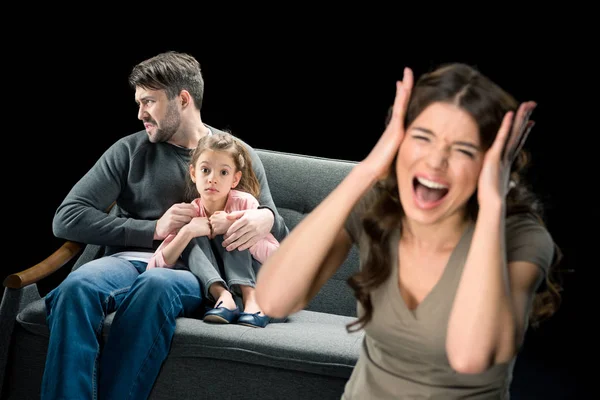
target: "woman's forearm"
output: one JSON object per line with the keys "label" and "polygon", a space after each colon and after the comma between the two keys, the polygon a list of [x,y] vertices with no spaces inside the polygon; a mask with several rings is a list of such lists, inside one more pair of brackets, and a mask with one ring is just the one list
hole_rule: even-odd
{"label": "woman's forearm", "polygon": [[[344,260],[347,253],[341,255],[339,249],[343,246],[333,249],[334,244],[352,209],[361,197],[374,183],[375,179],[367,169],[357,165],[348,175],[319,205],[300,222],[280,244],[279,248],[268,258],[261,268],[257,280],[256,293],[257,301],[266,314],[278,317],[287,315],[303,307],[309,293],[313,293],[316,277],[320,276],[320,285],[324,279],[323,273],[330,276]],[[329,265],[322,265],[329,255],[333,255],[329,260]],[[327,267],[327,272],[320,270]]]}
{"label": "woman's forearm", "polygon": [[511,337],[510,332],[514,332],[514,322],[506,262],[504,205],[500,200],[497,204],[486,204],[480,208],[470,248],[457,291],[449,321],[446,345],[450,362],[456,370],[466,372],[481,372],[493,364],[495,354],[501,340]]}

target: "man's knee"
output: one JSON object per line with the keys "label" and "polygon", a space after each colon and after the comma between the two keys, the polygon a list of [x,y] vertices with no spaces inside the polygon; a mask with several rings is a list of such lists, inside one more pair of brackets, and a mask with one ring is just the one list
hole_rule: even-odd
{"label": "man's knee", "polygon": [[136,280],[133,286],[135,287],[137,291],[150,292],[159,292],[169,288],[171,282],[174,278],[173,270],[165,268],[155,268],[144,271]]}
{"label": "man's knee", "polygon": [[135,292],[136,296],[147,296],[151,298],[168,297],[172,297],[176,295],[185,295],[195,291],[195,288],[200,285],[197,280],[191,272],[187,271],[164,268],[153,268],[142,273],[136,280],[132,288],[131,292]]}
{"label": "man's knee", "polygon": [[48,316],[58,313],[58,315],[69,314],[76,310],[84,310],[100,309],[95,306],[101,307],[101,298],[103,298],[103,292],[98,283],[102,277],[93,272],[78,269],[72,272],[56,287],[47,294],[44,299]]}
{"label": "man's knee", "polygon": [[[176,270],[164,268],[155,268],[146,271],[137,278],[128,295],[128,307],[134,306],[132,303],[143,305],[145,309],[152,308],[147,306],[150,304],[174,305],[172,304],[184,305],[191,301],[190,297],[200,297],[199,283],[196,277],[188,271]],[[162,307],[162,309],[170,309],[170,307]],[[178,306],[173,309],[179,309]]]}
{"label": "man's knee", "polygon": [[97,281],[103,277],[94,271],[79,269],[68,274],[66,278],[48,295],[55,296],[63,296],[67,299],[70,299],[76,301],[82,298],[81,296],[94,296],[101,292]]}

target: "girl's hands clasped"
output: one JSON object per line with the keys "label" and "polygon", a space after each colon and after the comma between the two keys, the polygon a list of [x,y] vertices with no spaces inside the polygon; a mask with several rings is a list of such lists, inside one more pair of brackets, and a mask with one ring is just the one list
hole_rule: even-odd
{"label": "girl's hands clasped", "polygon": [[224,211],[216,211],[209,217],[209,222],[212,227],[212,234],[211,239],[218,235],[224,235],[232,224],[234,222],[228,218],[228,213]]}
{"label": "girl's hands clasped", "polygon": [[212,227],[209,218],[205,217],[194,217],[183,229],[187,230],[193,237],[197,237],[206,236],[212,237],[213,233],[212,232]]}

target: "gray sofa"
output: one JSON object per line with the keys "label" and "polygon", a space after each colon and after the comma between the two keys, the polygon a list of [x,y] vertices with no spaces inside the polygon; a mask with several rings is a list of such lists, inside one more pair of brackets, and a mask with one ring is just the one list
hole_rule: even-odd
{"label": "gray sofa", "polygon": [[[358,357],[363,333],[347,333],[346,325],[356,317],[356,303],[345,280],[358,269],[358,254],[354,247],[344,264],[305,309],[290,316],[286,322],[271,323],[264,330],[236,325],[214,325],[195,319],[179,318],[170,353],[162,368],[151,394],[151,399],[305,399],[339,399]],[[75,268],[102,253],[102,248],[67,242],[47,259],[27,270],[10,276],[4,282],[5,289],[0,309],[0,393],[7,399],[38,399],[48,341],[48,331],[45,322],[45,307],[36,287],[36,282],[61,267]],[[267,174],[274,201],[291,230],[347,175],[355,162],[330,159],[258,149]],[[107,315],[103,333],[104,340],[110,333],[112,315]]]}

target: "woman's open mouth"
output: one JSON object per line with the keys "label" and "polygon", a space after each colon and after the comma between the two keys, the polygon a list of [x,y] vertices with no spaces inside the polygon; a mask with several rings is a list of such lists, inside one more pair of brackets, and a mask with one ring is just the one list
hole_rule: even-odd
{"label": "woman's open mouth", "polygon": [[443,200],[449,191],[449,185],[424,178],[425,177],[415,177],[413,180],[413,189],[416,206],[422,209],[430,209],[440,204]]}

